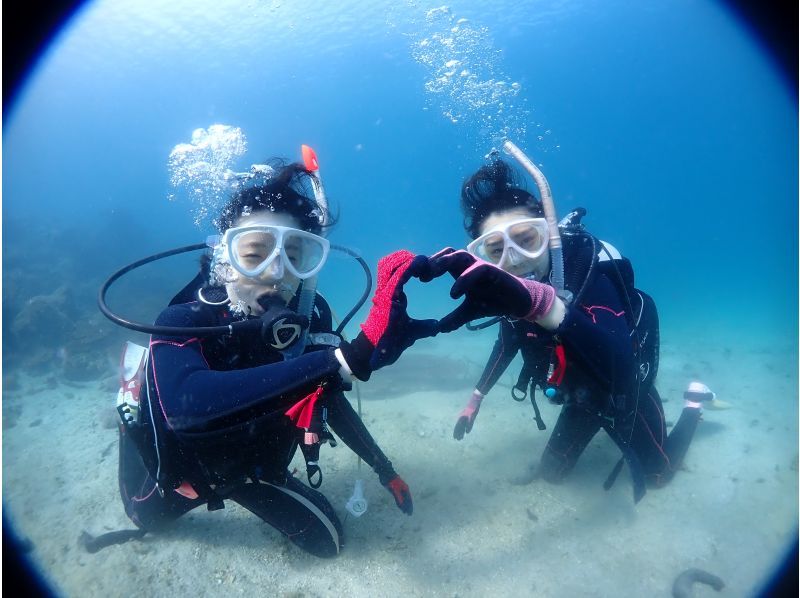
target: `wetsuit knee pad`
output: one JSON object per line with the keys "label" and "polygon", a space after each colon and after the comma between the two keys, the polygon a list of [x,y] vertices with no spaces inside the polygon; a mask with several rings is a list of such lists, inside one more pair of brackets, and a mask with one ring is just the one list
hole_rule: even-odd
{"label": "wetsuit knee pad", "polygon": [[172,490],[167,491],[162,498],[157,490],[155,481],[144,464],[142,457],[127,434],[121,433],[119,443],[119,470],[118,479],[120,494],[126,514],[139,528],[149,531],[158,531],[187,512],[206,503],[202,500],[188,498]]}
{"label": "wetsuit knee pad", "polygon": [[322,494],[302,484],[294,478],[288,477],[286,485],[278,485],[263,481],[244,484],[231,493],[230,498],[253,513],[285,535],[293,544],[318,557],[329,558],[338,555],[343,545],[343,530],[340,522],[329,502]]}
{"label": "wetsuit knee pad", "polygon": [[557,456],[550,450],[546,449],[541,459],[537,472],[537,477],[547,482],[557,484],[563,481],[570,468],[564,459]]}
{"label": "wetsuit knee pad", "polygon": [[537,472],[537,476],[546,482],[556,484],[562,483],[567,476],[574,468],[578,459],[582,452],[582,448],[575,450],[579,443],[571,442],[567,444],[562,442],[563,438],[557,437],[555,431],[544,450],[541,458]]}

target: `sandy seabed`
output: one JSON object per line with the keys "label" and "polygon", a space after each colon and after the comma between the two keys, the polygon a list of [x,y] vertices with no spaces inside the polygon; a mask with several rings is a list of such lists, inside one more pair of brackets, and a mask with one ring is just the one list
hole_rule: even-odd
{"label": "sandy seabed", "polygon": [[[798,529],[798,411],[796,353],[776,345],[742,348],[698,341],[680,346],[664,341],[658,381],[668,421],[678,420],[685,384],[699,377],[733,407],[724,411],[706,410],[682,470],[664,489],[652,490],[635,506],[627,467],[609,492],[601,487],[620,453],[602,431],[595,437],[566,483],[516,486],[510,480],[539,458],[560,409],[539,399],[548,431],[537,431],[529,402],[514,403],[507,387],[497,386],[487,397],[472,432],[460,443],[451,438],[456,416],[469,397],[469,388],[447,389],[448,371],[423,390],[383,399],[362,385],[364,421],[413,492],[414,516],[402,515],[375,475],[343,445],[322,448],[323,490],[343,520],[346,545],[338,558],[323,561],[301,551],[256,517],[230,501],[222,511],[208,512],[203,506],[180,519],[167,531],[89,554],[77,543],[82,530],[95,534],[134,527],[124,514],[117,487],[117,434],[110,379],[73,385],[19,374],[3,395],[3,497],[5,513],[32,547],[29,556],[60,595],[68,596],[229,596],[234,595],[305,596],[669,596],[676,575],[695,566],[722,577],[726,585],[718,595],[708,586],[695,585],[695,596],[749,596],[757,593]],[[466,356],[462,363],[476,381],[492,340],[461,334],[456,342],[426,341],[411,349],[415,355]],[[370,509],[359,519],[347,515],[344,507],[357,477],[363,478]],[[515,361],[501,384],[510,384],[519,371]],[[297,475],[304,479],[302,460],[296,458]]]}

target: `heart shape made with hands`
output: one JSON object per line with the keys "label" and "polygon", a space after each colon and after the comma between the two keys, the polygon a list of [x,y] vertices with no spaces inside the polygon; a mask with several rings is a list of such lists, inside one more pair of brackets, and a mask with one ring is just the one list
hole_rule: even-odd
{"label": "heart shape made with hands", "polygon": [[[431,256],[415,255],[406,250],[400,250],[381,258],[378,264],[377,282],[372,301],[373,306],[362,329],[373,346],[385,348],[388,344],[395,345],[401,350],[411,345],[415,340],[455,330],[471,320],[490,315],[498,315],[492,307],[496,300],[496,281],[507,274],[498,268],[479,259],[465,251],[448,247]],[[450,290],[451,298],[456,299],[466,294],[464,302],[441,319],[417,319],[408,316],[408,298],[405,287],[414,277],[427,284],[447,273],[456,280]]]}
{"label": "heart shape made with hands", "polygon": [[[361,328],[371,346],[377,350],[371,359],[373,370],[394,362],[404,350],[420,339],[455,330],[472,320],[490,316],[507,315],[520,318],[529,315],[534,296],[524,281],[492,264],[484,261],[463,250],[446,248],[431,256],[415,255],[406,250],[399,250],[379,260],[376,290],[372,299],[373,307]],[[463,303],[439,320],[411,318],[408,314],[408,298],[403,287],[414,277],[425,284],[445,274],[450,274],[455,280],[450,290],[450,298],[457,299],[464,296]]]}
{"label": "heart shape made with hands", "polygon": [[423,282],[428,282],[447,273],[453,277],[454,282],[450,290],[450,298],[457,299],[463,296],[464,300],[459,306],[438,321],[439,332],[450,332],[475,319],[494,316],[509,316],[519,318],[526,318],[534,315],[532,310],[549,309],[554,295],[554,290],[549,285],[523,280],[486,261],[480,259],[464,250],[458,250],[448,247],[427,258],[424,264],[418,265],[415,275]]}
{"label": "heart shape made with hands", "polygon": [[[530,315],[532,305],[537,306],[542,302],[533,300],[535,295],[546,295],[537,287],[546,287],[552,299],[554,292],[553,288],[539,283],[527,283],[509,273],[462,250],[447,248],[430,257],[400,250],[386,256],[379,260],[376,289],[372,299],[373,306],[361,327],[362,331],[347,350],[350,356],[347,363],[355,364],[360,373],[359,379],[366,380],[371,372],[395,362],[404,351],[420,339],[435,336],[439,333],[453,331],[472,320],[489,316],[506,315],[519,318]],[[439,320],[411,318],[407,313],[408,299],[403,286],[415,277],[425,284],[439,277],[448,272],[455,280],[449,295],[454,299],[464,296],[463,303]],[[368,363],[358,356],[368,355]]]}

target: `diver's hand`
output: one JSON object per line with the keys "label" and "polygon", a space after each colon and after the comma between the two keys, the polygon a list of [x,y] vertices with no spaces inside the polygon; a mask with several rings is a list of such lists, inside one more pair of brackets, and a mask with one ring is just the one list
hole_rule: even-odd
{"label": "diver's hand", "polygon": [[428,271],[428,258],[424,256],[415,256],[406,250],[401,250],[384,257],[378,262],[378,277],[376,290],[372,300],[373,305],[365,321],[361,326],[361,331],[352,342],[342,342],[339,347],[346,362],[353,374],[360,380],[367,380],[373,371],[395,362],[406,349],[419,339],[434,336],[440,331],[436,319],[418,320],[410,318],[407,313],[408,300],[403,288],[405,283],[413,277],[418,277]]}
{"label": "diver's hand", "polygon": [[473,393],[466,407],[461,411],[453,432],[453,437],[457,440],[462,440],[465,433],[470,433],[480,408],[481,403],[484,397],[476,388]]}
{"label": "diver's hand", "polygon": [[454,300],[464,295],[464,301],[454,310],[439,321],[439,331],[444,332],[455,330],[471,320],[492,316],[508,316],[533,321],[541,318],[549,312],[555,301],[555,290],[552,286],[532,280],[519,278],[490,263],[484,261],[463,250],[448,248],[430,257],[421,279],[426,282],[447,272],[456,279],[449,293]]}
{"label": "diver's hand", "polygon": [[387,481],[382,480],[382,484],[387,488],[394,498],[397,506],[403,512],[408,515],[413,514],[413,503],[409,487],[399,475],[395,474],[392,478]]}

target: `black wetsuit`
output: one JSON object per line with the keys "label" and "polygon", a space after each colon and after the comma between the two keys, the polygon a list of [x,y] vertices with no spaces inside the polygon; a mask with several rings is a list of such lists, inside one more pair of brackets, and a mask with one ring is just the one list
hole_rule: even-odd
{"label": "black wetsuit", "polygon": [[[286,470],[304,434],[285,414],[287,409],[323,385],[324,389],[320,405],[326,407],[328,424],[338,436],[378,473],[382,483],[395,476],[393,469],[342,392],[348,388],[339,375],[340,366],[330,345],[310,345],[302,356],[286,361],[257,334],[204,338],[152,336],[147,371],[146,391],[142,391],[140,411],[146,446],[153,448],[142,457],[130,437],[123,429],[120,446],[120,487],[127,514],[141,529],[152,530],[203,504],[218,508],[222,498],[234,500],[286,535],[292,542],[318,556],[335,556],[342,546],[342,525],[324,495],[297,480]],[[225,325],[233,318],[225,307],[214,307],[195,302],[170,306],[158,318],[156,325],[193,327]],[[182,481],[189,482],[201,497],[192,500],[171,489]],[[330,332],[330,326],[315,316],[311,332]],[[154,475],[160,474],[166,487],[163,497],[157,490]]]}
{"label": "black wetsuit", "polygon": [[[485,395],[491,389],[520,350],[523,357],[523,369],[517,386],[520,391],[551,387],[558,389],[554,400],[563,406],[538,467],[531,473],[556,483],[570,472],[593,436],[603,427],[628,458],[629,465],[640,470],[649,485],[662,485],[671,479],[685,455],[700,417],[700,409],[684,409],[671,434],[667,434],[662,402],[652,382],[657,370],[658,325],[654,304],[648,317],[655,319],[649,331],[636,323],[646,295],[624,284],[620,271],[630,267],[623,258],[614,262],[620,266],[615,269],[595,239],[598,260],[590,275],[570,271],[585,266],[590,260],[576,255],[591,245],[587,237],[580,237],[580,242],[565,243],[565,277],[577,300],[568,306],[565,318],[556,331],[550,331],[524,320],[503,319],[493,351],[476,388]],[[651,334],[650,343],[656,342],[654,363],[642,364],[637,346],[644,334]],[[547,382],[552,374],[564,374],[559,384]],[[558,352],[562,353],[564,363],[559,367]]]}

